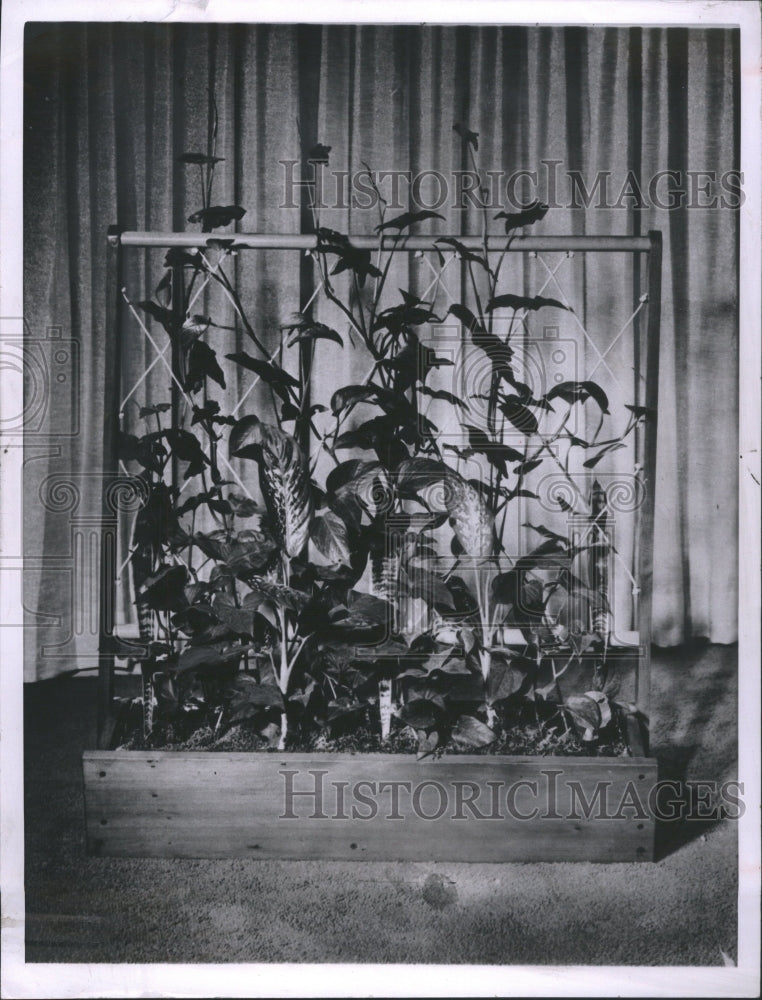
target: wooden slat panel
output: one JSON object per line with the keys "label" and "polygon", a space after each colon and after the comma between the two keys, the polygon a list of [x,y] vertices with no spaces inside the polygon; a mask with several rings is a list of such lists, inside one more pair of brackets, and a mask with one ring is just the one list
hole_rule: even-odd
{"label": "wooden slat panel", "polygon": [[[333,754],[314,757],[281,754],[138,752],[89,751],[84,756],[88,848],[91,853],[112,856],[295,859],[450,861],[652,861],[654,824],[648,812],[648,793],[657,779],[655,760],[628,758],[509,758],[461,756],[420,763],[410,756]],[[398,807],[394,811],[390,783],[397,783]],[[287,801],[289,781],[294,792],[309,792]],[[605,792],[594,801],[594,788],[605,782]],[[588,818],[579,792],[593,808]],[[628,800],[642,803],[643,810],[626,806]]]}

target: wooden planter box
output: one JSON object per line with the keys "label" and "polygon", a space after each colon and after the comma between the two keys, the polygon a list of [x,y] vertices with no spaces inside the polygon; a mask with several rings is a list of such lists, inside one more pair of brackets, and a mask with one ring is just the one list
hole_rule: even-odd
{"label": "wooden planter box", "polygon": [[421,762],[408,755],[184,752],[162,751],[86,751],[83,758],[88,853],[102,856],[396,861],[539,862],[571,861],[626,862],[653,860],[655,823],[648,796],[657,780],[657,761],[644,757],[510,757],[459,755]]}

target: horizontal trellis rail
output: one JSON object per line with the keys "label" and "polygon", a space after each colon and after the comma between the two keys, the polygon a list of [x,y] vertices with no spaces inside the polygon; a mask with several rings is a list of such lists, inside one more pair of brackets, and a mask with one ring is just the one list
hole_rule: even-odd
{"label": "horizontal trellis rail", "polygon": [[[241,250],[319,251],[320,243],[317,234],[237,233],[207,233],[122,231],[117,226],[109,227],[106,282],[107,309],[105,337],[105,399],[117,402],[104,410],[103,472],[116,472],[118,457],[121,333],[120,310],[122,306],[122,253],[124,249],[218,248]],[[655,413],[657,401],[662,257],[661,232],[651,231],[646,235],[551,235],[545,236],[487,235],[486,248],[489,253],[614,253],[645,254],[646,294],[639,299],[641,305],[648,303],[646,334],[648,344],[644,405]],[[638,632],[642,659],[636,672],[635,704],[647,711],[650,665],[651,603],[653,568],[653,539],[656,420],[646,424],[644,444],[645,464],[641,471],[650,487],[641,510],[640,543],[638,550]],[[104,491],[101,555],[101,583],[98,721],[99,747],[107,746],[112,719],[114,663],[115,655],[113,646],[115,602],[116,534],[112,502]],[[437,245],[437,241],[455,240],[468,250],[485,250],[485,239],[481,235],[398,235],[348,235],[347,239],[358,250],[404,252],[452,252],[452,245]],[[182,267],[173,268],[173,285],[182,280]],[[177,411],[178,391],[173,386],[173,412]],[[176,364],[173,347],[172,368]]]}
{"label": "horizontal trellis rail", "polygon": [[[314,250],[320,245],[316,234],[269,234],[265,233],[203,234],[164,232],[126,231],[115,235],[114,239],[123,246],[143,248],[191,248],[219,244],[222,240],[227,249],[251,249]],[[649,252],[653,247],[651,236],[516,236],[510,237],[490,235],[487,239],[490,252],[561,252],[568,251],[591,252]],[[481,236],[414,235],[378,236],[349,234],[348,239],[357,249],[410,251],[431,250],[437,240],[455,239],[468,249],[482,249],[484,244]]]}

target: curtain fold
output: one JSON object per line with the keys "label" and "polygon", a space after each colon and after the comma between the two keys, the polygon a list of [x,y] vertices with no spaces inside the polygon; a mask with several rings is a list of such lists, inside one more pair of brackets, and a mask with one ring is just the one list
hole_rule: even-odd
{"label": "curtain fold", "polygon": [[[538,171],[515,185],[516,196],[552,198],[555,177],[557,205],[533,231],[551,234],[637,234],[660,228],[664,240],[653,641],[670,646],[696,636],[729,643],[737,636],[737,214],[730,208],[701,208],[704,171],[715,174],[710,193],[733,197],[718,187],[720,177],[739,166],[738,34],[722,29],[235,25],[28,25],[25,86],[25,310],[29,357],[46,359],[50,390],[38,426],[28,435],[25,471],[25,605],[27,609],[27,680],[97,665],[97,524],[100,512],[100,461],[104,400],[105,233],[111,223],[126,229],[182,230],[199,203],[196,173],[176,162],[179,153],[206,147],[212,93],[219,113],[217,203],[245,206],[241,231],[295,233],[305,225],[299,198],[284,201],[289,161],[299,160],[301,145],[330,144],[333,170],[359,170],[363,160],[377,170],[452,173],[469,167],[452,127],[458,121],[479,133],[481,165],[497,172]],[[238,264],[242,299],[269,348],[278,349],[280,324],[299,304],[299,254],[259,254],[252,277]],[[632,267],[601,256],[584,263],[573,288],[592,325],[607,311],[613,325],[632,311]],[[641,191],[661,170],[679,171],[690,204],[668,210],[622,189],[626,177]],[[135,298],[147,297],[161,274],[161,254],[143,252],[125,256],[124,282]],[[315,397],[364,373],[361,361],[337,350],[316,375]],[[321,210],[320,224],[345,231],[372,232],[378,215],[360,208],[330,207]],[[446,218],[421,224],[420,232],[480,232],[475,210],[453,206],[451,196],[439,210]],[[125,407],[125,420],[137,427],[137,404],[169,398],[169,379],[159,363]],[[123,343],[124,387],[132,386],[154,359],[152,347],[136,334]],[[414,261],[395,260],[392,287],[413,287],[424,278]],[[608,208],[590,188],[601,171],[608,175]],[[248,387],[244,372],[223,398],[231,406]],[[569,198],[569,171],[584,181],[586,197]],[[436,196],[434,174],[417,192],[426,199]],[[533,292],[537,274],[524,267],[516,272]],[[232,333],[223,348],[240,351],[247,345]],[[621,375],[628,362],[615,350],[611,356]]]}

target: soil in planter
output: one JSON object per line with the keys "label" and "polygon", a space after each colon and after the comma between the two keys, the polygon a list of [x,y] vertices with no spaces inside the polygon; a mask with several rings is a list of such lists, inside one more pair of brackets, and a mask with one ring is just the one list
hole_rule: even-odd
{"label": "soil in planter", "polygon": [[[525,756],[627,756],[627,746],[615,721],[599,731],[594,747],[583,741],[571,725],[566,731],[556,711],[550,721],[538,720],[533,710],[527,706],[516,713],[508,726],[498,722],[495,728],[497,739],[486,747],[476,748],[461,745],[450,739],[432,753],[436,756],[458,754]],[[248,752],[276,752],[275,748],[249,721],[216,728],[207,724],[199,724],[198,713],[187,713],[186,717],[171,723],[158,723],[147,739],[139,729],[135,729],[119,742],[117,749],[132,750],[160,749],[173,751]],[[289,734],[286,747],[288,752],[321,753],[363,753],[418,754],[417,734],[409,727],[402,726],[392,731],[388,740],[383,742],[368,712],[361,723],[356,716],[351,726],[346,721],[344,732],[338,724],[330,731]]]}

